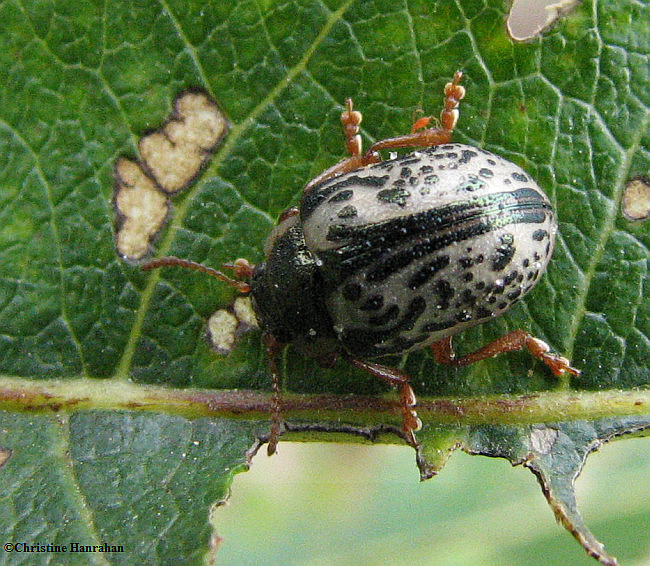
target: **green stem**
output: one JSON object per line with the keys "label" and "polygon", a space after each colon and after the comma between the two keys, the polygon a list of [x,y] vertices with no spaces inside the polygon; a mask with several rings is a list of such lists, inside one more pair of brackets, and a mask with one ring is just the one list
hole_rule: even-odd
{"label": "green stem", "polygon": [[[49,381],[14,378],[0,378],[0,410],[27,412],[102,410],[120,410],[149,411],[183,415],[190,418],[203,417],[224,417],[248,420],[264,420],[269,419],[270,393],[245,390],[181,390],[116,381],[84,380]],[[497,395],[457,398],[418,398],[417,413],[426,424],[472,425],[477,424],[523,424],[575,420],[589,420],[617,416],[634,416],[650,414],[650,390],[626,391],[609,390],[594,392],[545,392],[523,395]],[[307,394],[284,394],[282,401],[282,413],[285,420],[322,421],[342,421],[359,424],[400,423],[400,411],[396,395],[373,397],[349,395]]]}

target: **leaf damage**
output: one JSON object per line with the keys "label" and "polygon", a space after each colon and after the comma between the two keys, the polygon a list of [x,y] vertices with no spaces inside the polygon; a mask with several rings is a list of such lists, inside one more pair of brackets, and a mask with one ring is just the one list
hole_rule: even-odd
{"label": "leaf damage", "polygon": [[637,434],[650,429],[650,414],[636,417],[607,418],[591,421],[581,420],[522,426],[492,425],[480,425],[473,427],[444,427],[431,429],[421,436],[423,441],[418,453],[418,464],[422,480],[428,479],[439,472],[455,449],[460,448],[469,454],[508,459],[513,466],[522,465],[530,470],[537,478],[543,492],[557,520],[580,544],[589,556],[608,566],[614,566],[618,563],[615,557],[611,556],[588,528],[579,512],[575,491],[575,482],[584,467],[587,457],[609,441],[624,435]]}
{"label": "leaf damage", "polygon": [[141,162],[137,163],[123,157],[118,158],[115,165],[114,203],[117,215],[116,247],[121,257],[128,261],[139,261],[151,252],[151,243],[160,232],[169,216],[171,205],[170,196],[178,193],[192,183],[208,161],[213,151],[228,131],[228,122],[216,103],[204,92],[197,89],[189,89],[178,95],[173,104],[173,110],[169,118],[161,128],[141,138],[138,144]]}

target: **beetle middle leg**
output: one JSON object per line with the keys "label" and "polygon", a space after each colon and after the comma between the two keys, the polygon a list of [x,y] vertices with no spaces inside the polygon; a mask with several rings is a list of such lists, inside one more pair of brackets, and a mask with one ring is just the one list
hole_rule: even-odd
{"label": "beetle middle leg", "polygon": [[551,352],[547,343],[520,329],[513,331],[469,354],[457,358],[452,345],[452,337],[448,337],[431,345],[434,357],[438,363],[460,366],[468,365],[484,359],[496,356],[502,353],[520,350],[527,348],[532,355],[544,363],[550,368],[554,375],[558,376],[568,373],[575,375],[580,375],[580,371],[570,366],[569,360]]}
{"label": "beetle middle leg", "polygon": [[429,147],[447,143],[451,140],[451,136],[457,122],[459,114],[458,108],[460,100],[465,97],[465,88],[459,84],[464,74],[460,71],[455,72],[452,82],[446,84],[444,91],[445,97],[443,109],[440,116],[440,127],[426,128],[431,117],[421,118],[414,123],[412,133],[387,139],[374,143],[364,155],[370,156],[375,154],[381,150],[414,147]]}
{"label": "beetle middle leg", "polygon": [[408,443],[416,448],[419,444],[415,436],[415,432],[421,428],[422,424],[414,408],[417,402],[415,395],[409,383],[409,376],[398,369],[349,357],[345,357],[351,364],[358,368],[368,372],[377,377],[398,388],[400,394],[400,398],[402,415],[402,429],[406,437]]}

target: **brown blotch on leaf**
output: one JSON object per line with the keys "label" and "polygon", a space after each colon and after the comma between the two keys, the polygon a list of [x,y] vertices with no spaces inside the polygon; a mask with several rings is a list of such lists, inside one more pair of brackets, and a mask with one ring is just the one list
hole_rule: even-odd
{"label": "brown blotch on leaf", "polygon": [[121,256],[128,260],[137,261],[146,255],[149,251],[150,242],[162,227],[170,207],[167,197],[158,190],[154,182],[147,176],[138,163],[122,157],[117,160],[115,167],[115,184],[114,203],[118,216],[118,226],[116,236],[116,246]]}
{"label": "brown blotch on leaf", "polygon": [[12,450],[7,448],[1,447],[0,448],[0,469],[6,464],[11,457],[12,455]]}
{"label": "brown blotch on leaf", "polygon": [[643,176],[638,176],[633,178],[627,183],[622,197],[621,210],[624,217],[631,221],[647,220],[650,216],[650,178]]}
{"label": "brown blotch on leaf", "polygon": [[196,91],[185,91],[176,98],[173,111],[170,118],[162,128],[140,139],[138,147],[144,166],[163,191],[170,194],[175,193],[187,186],[196,176],[210,157],[212,151],[227,131],[228,123],[216,104],[205,93]]}
{"label": "brown blotch on leaf", "polygon": [[207,337],[213,349],[223,356],[228,355],[234,348],[239,337],[250,330],[257,329],[258,325],[252,306],[250,297],[238,297],[228,309],[221,309],[212,314],[209,319],[207,325]]}

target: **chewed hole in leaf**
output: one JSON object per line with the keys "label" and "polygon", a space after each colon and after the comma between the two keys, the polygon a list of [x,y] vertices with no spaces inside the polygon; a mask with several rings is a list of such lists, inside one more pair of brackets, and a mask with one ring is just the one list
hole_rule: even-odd
{"label": "chewed hole in leaf", "polygon": [[523,41],[531,39],[539,35],[554,24],[560,18],[574,8],[579,2],[579,0],[548,0],[544,1],[536,0],[515,0],[512,7],[507,20],[507,29],[511,38],[516,41]]}

